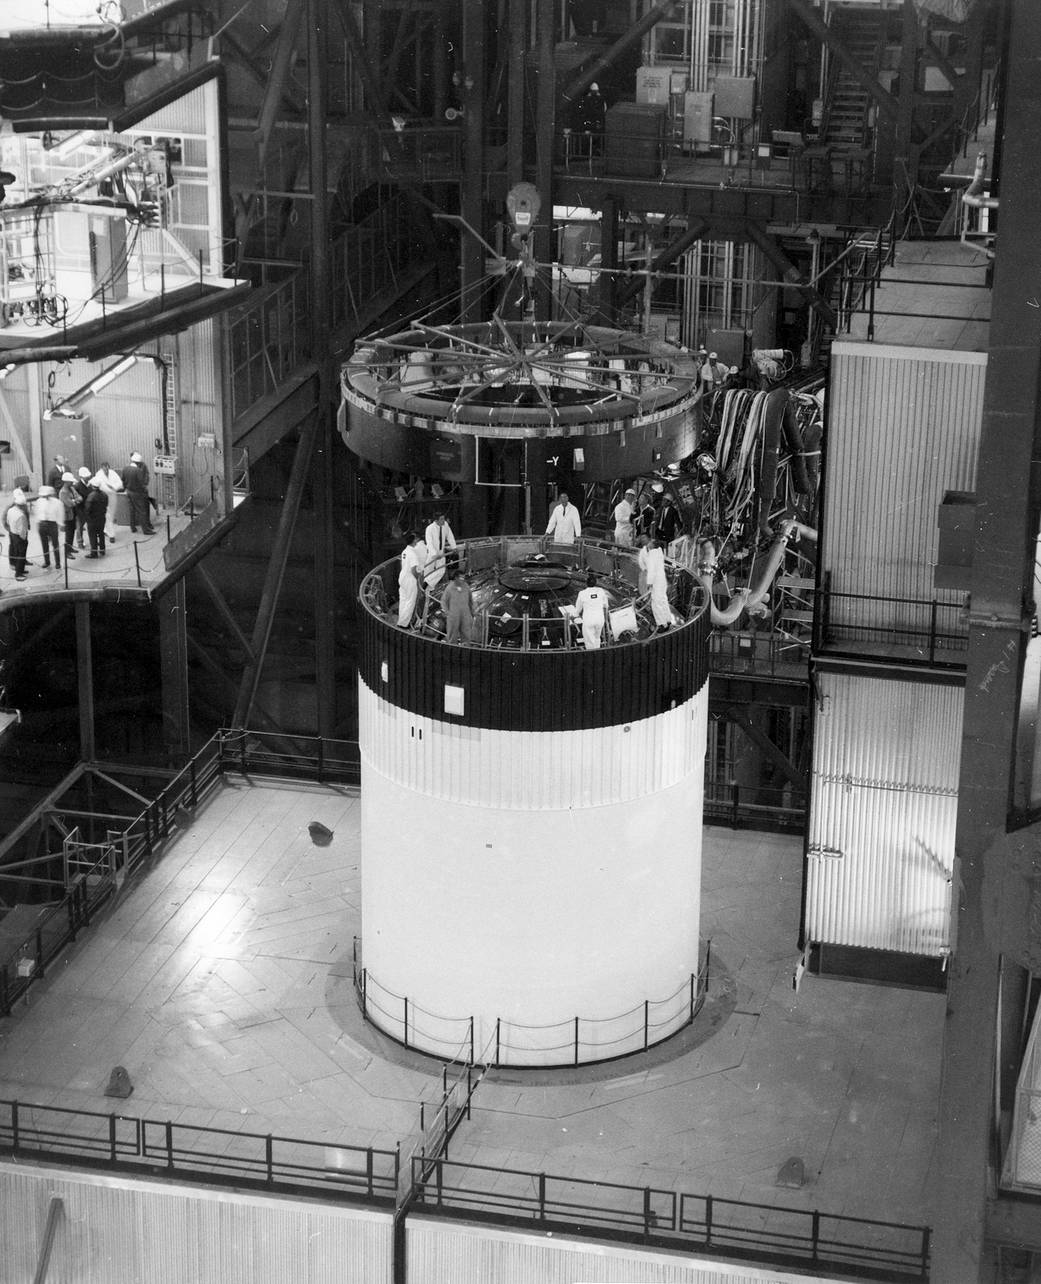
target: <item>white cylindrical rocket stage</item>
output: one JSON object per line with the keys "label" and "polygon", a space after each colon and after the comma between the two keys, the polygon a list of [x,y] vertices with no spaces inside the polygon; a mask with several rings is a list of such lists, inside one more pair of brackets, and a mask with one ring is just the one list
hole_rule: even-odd
{"label": "white cylindrical rocket stage", "polygon": [[[462,550],[463,568],[492,616],[490,631],[471,647],[438,641],[436,611],[429,614],[426,635],[397,628],[390,615],[367,609],[360,669],[360,733],[362,764],[362,858],[363,1002],[369,1020],[403,1043],[445,1057],[468,1055],[514,1066],[577,1064],[623,1055],[659,1042],[689,1022],[697,1000],[703,783],[707,717],[707,621],[700,589],[688,573],[674,568],[671,590],[677,624],[667,632],[584,651],[558,626],[546,646],[522,648],[522,638],[547,640],[535,626],[504,638],[495,621],[517,619],[518,605],[561,626],[560,608],[584,586],[583,561],[609,567],[601,582],[616,606],[635,597],[635,555],[589,542],[565,552],[550,548],[544,565],[532,567],[532,541],[474,541]],[[527,593],[501,590],[518,561],[530,569]],[[363,602],[378,600],[371,588],[397,574],[394,564],[375,570],[363,586]],[[548,612],[539,580],[555,585]]]}

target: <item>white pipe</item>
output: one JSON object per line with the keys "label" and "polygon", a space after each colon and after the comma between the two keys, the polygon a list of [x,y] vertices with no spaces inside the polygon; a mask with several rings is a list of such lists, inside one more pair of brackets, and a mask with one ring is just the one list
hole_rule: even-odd
{"label": "white pipe", "polygon": [[977,156],[972,182],[962,196],[962,202],[976,208],[995,209],[999,208],[999,198],[981,195],[987,160],[987,154],[981,151]]}
{"label": "white pipe", "polygon": [[716,564],[716,549],[711,539],[703,541],[698,550],[698,578],[706,593],[710,606],[710,620],[713,625],[729,625],[735,623],[744,611],[751,611],[765,600],[781,567],[790,537],[794,535],[816,542],[818,532],[792,519],[783,522],[779,534],[775,539],[755,585],[737,590],[726,607],[717,607],[712,594],[713,574]]}

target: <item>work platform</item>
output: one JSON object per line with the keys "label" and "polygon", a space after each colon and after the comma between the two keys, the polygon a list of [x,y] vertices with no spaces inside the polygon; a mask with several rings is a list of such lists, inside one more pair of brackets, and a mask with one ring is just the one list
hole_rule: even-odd
{"label": "work platform", "polygon": [[[153,866],[73,948],[0,1024],[0,1098],[225,1129],[390,1149],[416,1131],[419,1098],[439,1096],[441,1063],[397,1046],[362,1021],[352,982],[353,939],[360,931],[360,798],[351,790],[233,777],[190,817]],[[944,1000],[933,993],[804,977],[794,991],[801,882],[801,842],[798,838],[705,829],[702,936],[713,944],[708,1000],[695,1025],[652,1052],[574,1071],[489,1071],[449,1148],[450,1160],[907,1223],[926,1222],[926,1179],[932,1153]],[[102,1096],[115,1064],[126,1066],[135,1089],[129,1102]],[[806,1185],[781,1189],[774,1178],[792,1155],[804,1160]],[[329,846],[315,846],[307,828],[316,819],[333,831]],[[27,1104],[20,1115],[28,1128],[34,1116]]]}

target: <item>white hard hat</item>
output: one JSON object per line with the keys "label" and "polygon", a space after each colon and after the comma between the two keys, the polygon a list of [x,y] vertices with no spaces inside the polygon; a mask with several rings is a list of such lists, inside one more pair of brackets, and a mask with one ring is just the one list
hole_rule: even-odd
{"label": "white hard hat", "polygon": [[92,475],[90,469],[82,465],[78,470],[78,475],[82,478],[88,478]]}
{"label": "white hard hat", "polygon": [[48,485],[41,485],[38,491],[38,495],[41,497],[55,496],[55,492],[54,488]]}
{"label": "white hard hat", "polygon": [[142,463],[142,457],[138,452],[133,452],[130,457],[131,462],[136,463]]}
{"label": "white hard hat", "polygon": [[589,87],[591,92],[599,92],[599,88],[597,82],[592,82]]}
{"label": "white hard hat", "polygon": [[76,482],[76,477],[72,473],[67,471],[62,474],[61,478],[62,482]]}

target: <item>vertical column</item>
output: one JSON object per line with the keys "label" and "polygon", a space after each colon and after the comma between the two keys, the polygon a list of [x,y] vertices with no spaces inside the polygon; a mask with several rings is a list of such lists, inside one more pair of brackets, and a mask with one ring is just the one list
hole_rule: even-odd
{"label": "vertical column", "polygon": [[75,603],[75,625],[76,629],[80,746],[80,756],[83,761],[92,762],[96,756],[94,694],[91,630],[90,601],[78,599]]}
{"label": "vertical column", "polygon": [[[185,580],[182,576],[157,602],[161,675],[161,692],[164,749],[168,761],[179,764],[190,756],[190,716],[188,686],[186,599]],[[77,602],[77,613],[83,604]]]}
{"label": "vertical column", "polygon": [[523,179],[523,170],[525,89],[527,34],[528,0],[509,0],[509,53],[507,91],[507,115],[508,125],[507,148],[507,186],[512,187]]}
{"label": "vertical column", "polygon": [[[556,0],[537,0],[537,63],[538,75],[536,113],[536,162],[535,185],[541,197],[541,215],[533,238],[536,263],[548,264],[556,257],[553,251],[553,165],[556,125],[556,99],[555,44]],[[551,316],[551,281],[547,280],[535,295],[536,319],[545,320]]]}
{"label": "vertical column", "polygon": [[[462,214],[472,227],[483,236],[483,137],[485,82],[485,0],[463,0],[464,162],[461,196]],[[471,322],[483,319],[474,287],[483,278],[485,249],[475,237],[464,229],[461,233],[461,283],[464,293],[463,321]]]}
{"label": "vertical column", "polygon": [[976,486],[976,524],[956,846],[957,945],[951,959],[935,1174],[933,1280],[968,1281],[984,1278],[986,1215],[995,1149],[994,1099],[999,1001],[999,951],[1021,961],[1040,944],[1027,916],[1018,941],[1004,923],[986,917],[1019,847],[1036,843],[1036,826],[1011,837],[1007,832],[1017,735],[1017,719],[1033,582],[1033,555],[1041,483],[1036,464],[1041,448],[1041,313],[1028,283],[1041,273],[1041,253],[1036,234],[1036,140],[1041,124],[1041,29],[1034,0],[1011,0],[1011,28],[1007,54],[998,254],[995,262],[987,378]]}
{"label": "vertical column", "polygon": [[315,321],[315,356],[318,366],[317,414],[315,448],[311,477],[314,508],[313,537],[313,605],[315,632],[316,706],[317,733],[325,738],[333,736],[336,723],[335,646],[334,634],[335,592],[333,522],[333,421],[332,392],[336,387],[330,360],[330,327],[329,234],[325,132],[327,112],[327,40],[328,0],[307,0],[308,84],[308,128],[312,219],[311,284]]}
{"label": "vertical column", "polygon": [[600,274],[597,285],[597,319],[599,323],[612,326],[616,323],[615,288],[616,278],[614,272],[618,263],[618,230],[619,210],[617,200],[613,197],[605,197],[602,202],[600,231],[601,243],[601,265],[605,270]]}

